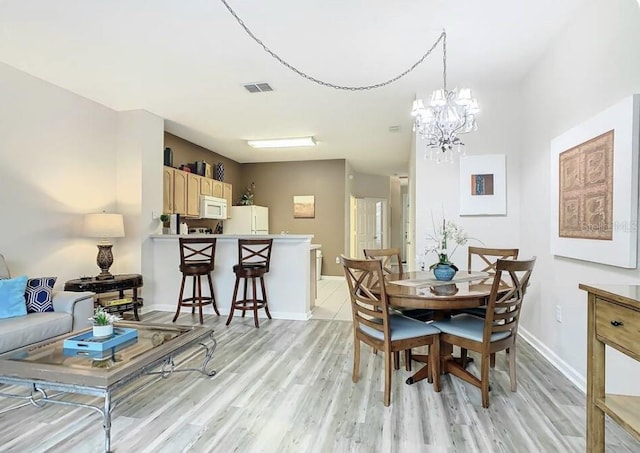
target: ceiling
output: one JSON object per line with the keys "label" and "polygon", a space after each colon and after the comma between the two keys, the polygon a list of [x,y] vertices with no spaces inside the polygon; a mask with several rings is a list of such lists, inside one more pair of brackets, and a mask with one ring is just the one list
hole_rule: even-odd
{"label": "ceiling", "polygon": [[[416,93],[426,94],[442,85],[442,46],[408,75],[387,87],[364,91],[338,91],[306,80],[280,64],[250,38],[220,0],[56,0],[0,0],[0,61],[117,110],[145,109],[166,119],[166,130],[242,163],[296,160],[347,158],[357,172],[385,175],[406,174],[411,140],[410,107]],[[520,81],[577,10],[580,0],[455,0],[269,0],[226,0],[256,36],[290,64],[313,77],[339,85],[371,85],[391,79],[413,65],[447,28],[448,86],[471,86],[482,107],[482,92]],[[314,148],[287,150],[256,150],[245,144],[247,139],[300,136],[313,135],[319,144]],[[267,81],[275,91],[250,95],[242,84]]]}

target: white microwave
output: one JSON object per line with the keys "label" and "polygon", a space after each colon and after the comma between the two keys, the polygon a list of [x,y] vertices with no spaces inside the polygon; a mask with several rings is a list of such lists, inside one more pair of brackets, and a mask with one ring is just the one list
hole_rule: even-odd
{"label": "white microwave", "polygon": [[227,219],[227,203],[226,199],[203,195],[200,195],[200,217],[204,219]]}

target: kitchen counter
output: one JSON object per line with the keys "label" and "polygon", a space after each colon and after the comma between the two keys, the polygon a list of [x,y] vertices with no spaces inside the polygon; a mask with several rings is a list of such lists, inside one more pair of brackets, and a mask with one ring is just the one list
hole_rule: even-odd
{"label": "kitchen counter", "polygon": [[[178,237],[213,237],[217,239],[216,245],[215,266],[213,276],[216,300],[221,316],[228,316],[235,280],[232,268],[238,261],[238,253],[237,238],[256,239],[273,238],[273,243],[270,270],[265,279],[271,316],[277,319],[308,320],[311,315],[311,309],[315,300],[315,286],[311,280],[312,272],[310,257],[312,235],[288,234],[260,235],[202,234],[191,234],[187,235],[151,235],[153,246],[153,277],[145,282],[145,307],[152,310],[176,311],[182,275],[179,271],[180,259]],[[190,278],[184,291],[191,292]],[[209,306],[204,308],[206,313],[213,313],[213,309]],[[259,316],[266,317],[264,310],[259,310]],[[189,310],[183,309],[182,314]]]}

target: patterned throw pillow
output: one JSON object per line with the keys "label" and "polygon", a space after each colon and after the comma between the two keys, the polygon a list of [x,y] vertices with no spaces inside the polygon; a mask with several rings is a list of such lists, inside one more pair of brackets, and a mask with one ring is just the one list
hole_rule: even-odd
{"label": "patterned throw pillow", "polygon": [[33,278],[28,280],[25,293],[26,305],[28,313],[47,312],[53,312],[52,293],[53,287],[56,281],[57,277],[45,277],[41,278]]}

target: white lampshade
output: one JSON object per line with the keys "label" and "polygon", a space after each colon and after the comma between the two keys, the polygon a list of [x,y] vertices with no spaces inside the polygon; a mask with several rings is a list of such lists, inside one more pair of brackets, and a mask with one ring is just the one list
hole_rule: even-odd
{"label": "white lampshade", "polygon": [[123,217],[121,214],[99,213],[94,214],[86,214],[84,218],[84,234],[86,237],[109,238],[124,237],[124,230]]}

